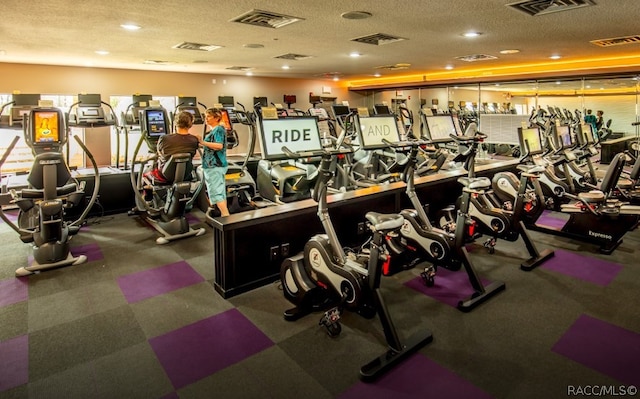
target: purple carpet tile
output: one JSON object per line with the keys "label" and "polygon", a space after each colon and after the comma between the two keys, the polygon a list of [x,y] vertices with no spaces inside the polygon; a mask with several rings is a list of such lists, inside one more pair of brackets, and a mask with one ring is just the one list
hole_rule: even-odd
{"label": "purple carpet tile", "polygon": [[150,344],[172,383],[175,389],[179,389],[272,346],[273,342],[236,309],[235,308],[149,340]]}
{"label": "purple carpet tile", "polygon": [[557,230],[561,230],[567,222],[567,220],[559,217],[554,217],[552,212],[545,210],[542,214],[537,220],[536,223],[537,225]]}
{"label": "purple carpet tile", "polygon": [[185,216],[186,219],[189,224],[196,224],[201,222],[201,221],[198,217],[193,214],[189,213],[188,212]]}
{"label": "purple carpet tile", "polygon": [[553,347],[552,351],[620,381],[626,384],[640,386],[640,334],[622,328],[583,314],[575,322]]}
{"label": "purple carpet tile", "polygon": [[[16,210],[9,210],[11,211],[6,211],[4,212],[6,217],[12,222],[15,224],[17,223],[18,215],[18,211]],[[4,221],[4,220],[0,219],[0,224],[6,223]]]}
{"label": "purple carpet tile", "polygon": [[566,275],[601,286],[606,286],[611,283],[622,269],[622,265],[597,258],[582,255],[562,250],[555,250],[555,256],[546,261],[540,268],[551,270]]}
{"label": "purple carpet tile", "polygon": [[189,264],[184,261],[180,261],[171,264],[119,277],[117,281],[127,301],[131,303],[137,302],[148,298],[166,293],[204,281],[204,278],[193,269]]}
{"label": "purple carpet tile", "polygon": [[[443,268],[438,268],[436,274],[433,287],[427,287],[421,276],[408,281],[404,285],[415,290],[453,307],[457,307],[459,301],[469,297],[473,293],[473,289],[468,279],[468,275],[462,270],[454,272]],[[482,284],[486,285],[491,282],[481,278]]]}
{"label": "purple carpet tile", "polygon": [[23,277],[21,278],[11,278],[3,280],[0,280],[0,307],[7,306],[16,303],[28,300],[28,279]]}
{"label": "purple carpet tile", "polygon": [[23,335],[4,341],[0,342],[0,392],[15,388],[28,382],[28,360],[29,356],[28,349],[28,335]]}
{"label": "purple carpet tile", "polygon": [[98,244],[94,243],[93,244],[89,244],[71,247],[71,251],[74,256],[87,255],[87,262],[95,261],[103,259],[104,257]]}
{"label": "purple carpet tile", "polygon": [[373,399],[385,399],[389,398],[400,399],[416,399],[431,398],[466,399],[470,398],[479,399],[488,399],[493,397],[468,381],[436,363],[418,352],[385,374],[379,379],[373,383],[367,383],[359,382],[337,397],[341,399],[358,399],[362,398]]}

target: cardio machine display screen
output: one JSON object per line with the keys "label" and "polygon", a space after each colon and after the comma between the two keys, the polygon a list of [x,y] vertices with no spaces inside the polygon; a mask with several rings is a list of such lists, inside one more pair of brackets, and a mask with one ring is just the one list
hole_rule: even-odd
{"label": "cardio machine display screen", "polygon": [[222,121],[225,127],[225,130],[228,131],[232,131],[233,129],[230,117],[228,111],[225,109],[220,109],[220,110],[222,117]]}
{"label": "cardio machine display screen", "polygon": [[394,116],[379,116],[363,117],[359,118],[360,124],[360,139],[364,150],[372,150],[384,148],[389,146],[382,140],[386,140],[392,143],[400,141],[400,136],[397,123]]}
{"label": "cardio machine display screen", "polygon": [[540,136],[540,132],[538,128],[518,128],[518,135],[522,154],[524,154],[526,151],[528,145],[529,155],[537,155],[543,153],[542,141]]}
{"label": "cardio machine display screen", "polygon": [[315,117],[297,117],[293,118],[271,119],[263,119],[261,123],[261,137],[262,155],[265,160],[278,160],[287,159],[290,157],[281,149],[286,146],[291,152],[317,151],[322,149],[317,120]]}
{"label": "cardio machine display screen", "polygon": [[428,138],[429,139],[434,142],[448,142],[452,141],[450,134],[457,135],[457,133],[453,119],[450,115],[436,115],[432,116],[425,116]]}
{"label": "cardio machine display screen", "polygon": [[582,135],[583,145],[588,144],[593,144],[594,142],[594,137],[592,127],[593,127],[590,123],[586,123],[581,125],[581,131]]}
{"label": "cardio machine display screen", "polygon": [[55,111],[40,111],[36,110],[32,112],[33,124],[33,144],[45,144],[60,143],[60,113]]}
{"label": "cardio machine display screen", "polygon": [[158,137],[167,134],[167,127],[164,110],[145,110],[146,126],[147,134],[151,137]]}
{"label": "cardio machine display screen", "polygon": [[559,125],[561,126],[556,126],[557,142],[560,147],[564,148],[568,148],[572,146],[572,142],[571,138],[570,127],[567,125]]}

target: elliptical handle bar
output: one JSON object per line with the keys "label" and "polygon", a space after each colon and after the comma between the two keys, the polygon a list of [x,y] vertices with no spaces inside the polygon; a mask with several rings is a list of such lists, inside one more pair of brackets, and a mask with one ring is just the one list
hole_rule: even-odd
{"label": "elliptical handle bar", "polygon": [[294,152],[289,149],[284,145],[281,149],[287,156],[293,159],[304,158],[316,157],[321,156],[328,156],[335,155],[352,153],[354,151],[348,148],[330,149],[313,150],[303,151],[298,151]]}

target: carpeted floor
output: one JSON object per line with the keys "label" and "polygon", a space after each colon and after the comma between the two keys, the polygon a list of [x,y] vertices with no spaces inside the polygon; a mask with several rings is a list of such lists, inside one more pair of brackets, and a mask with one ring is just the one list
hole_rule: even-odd
{"label": "carpeted floor", "polygon": [[281,314],[292,305],[286,301],[277,282],[225,301],[213,290],[213,235],[199,211],[193,211],[191,221],[208,229],[205,235],[161,245],[155,244],[156,233],[135,217],[122,214],[94,219],[72,240],[72,253],[88,255],[88,263],[15,279],[14,269],[28,264],[31,251],[8,226],[0,224],[2,259],[0,270],[0,398],[484,398],[562,398],[591,389],[610,397],[633,392],[627,387],[640,385],[640,267],[638,263],[640,231],[628,232],[622,245],[610,256],[598,254],[594,246],[537,232],[531,234],[539,248],[556,248],[556,256],[546,264],[528,273],[518,269],[527,252],[522,242],[499,242],[493,255],[478,244],[469,247],[471,257],[483,281],[504,281],[507,289],[469,313],[459,312],[454,304],[470,290],[465,273],[439,270],[433,287],[425,287],[416,268],[382,280],[383,294],[402,338],[425,328],[433,332],[434,340],[381,379],[369,385],[358,380],[359,367],[386,351],[384,337],[377,318],[369,320],[352,313],[345,313],[340,336],[332,339],[318,323],[321,316],[314,314],[295,322],[286,322]]}

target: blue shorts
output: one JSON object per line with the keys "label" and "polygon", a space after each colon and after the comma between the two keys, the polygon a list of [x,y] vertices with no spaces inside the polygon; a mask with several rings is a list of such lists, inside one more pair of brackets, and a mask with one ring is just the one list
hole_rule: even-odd
{"label": "blue shorts", "polygon": [[206,185],[210,203],[213,204],[226,200],[226,190],[225,175],[228,167],[215,167],[213,168],[203,168],[203,174]]}

